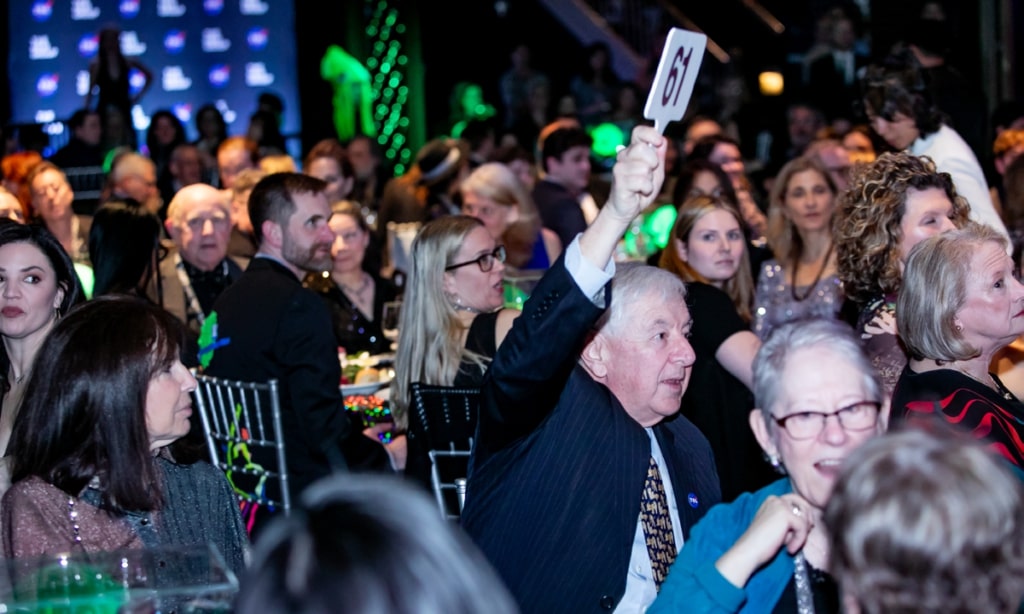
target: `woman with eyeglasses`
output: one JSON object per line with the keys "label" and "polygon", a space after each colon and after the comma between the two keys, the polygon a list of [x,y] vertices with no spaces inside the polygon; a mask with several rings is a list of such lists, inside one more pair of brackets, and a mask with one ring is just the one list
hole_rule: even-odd
{"label": "woman with eyeglasses", "polygon": [[[520,312],[513,309],[501,309],[504,303],[503,276],[506,253],[504,246],[498,244],[480,220],[468,216],[459,215],[439,218],[424,225],[413,242],[410,256],[411,268],[406,284],[400,316],[394,379],[391,388],[390,401],[396,427],[399,431],[407,430],[411,386],[413,382],[442,386],[479,387],[491,359]],[[406,473],[419,475],[425,463],[426,451],[419,455],[410,439]]]}
{"label": "woman with eyeglasses", "polygon": [[885,407],[880,382],[850,326],[827,318],[793,321],[777,327],[758,352],[753,365],[753,387],[757,408],[748,415],[751,428],[768,459],[785,477],[757,491],[740,495],[735,501],[714,506],[692,530],[648,612],[791,612],[840,613],[839,587],[829,574],[829,533],[821,518],[843,463],[852,452],[883,430]]}

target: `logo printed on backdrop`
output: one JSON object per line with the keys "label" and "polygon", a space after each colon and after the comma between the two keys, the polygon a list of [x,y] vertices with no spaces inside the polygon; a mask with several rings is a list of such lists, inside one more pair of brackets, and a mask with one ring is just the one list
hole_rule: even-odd
{"label": "logo printed on backdrop", "polygon": [[145,75],[137,69],[131,69],[129,75],[129,87],[130,91],[133,95],[139,93],[146,82]]}
{"label": "logo printed on backdrop", "polygon": [[192,107],[191,103],[175,103],[171,109],[173,114],[183,123],[187,125],[192,119]]}
{"label": "logo printed on backdrop", "polygon": [[192,79],[186,76],[181,66],[168,66],[163,69],[161,78],[162,88],[165,91],[183,91],[189,89],[192,84]]}
{"label": "logo printed on backdrop", "polygon": [[230,40],[226,39],[219,27],[212,27],[202,29],[202,47],[203,51],[209,53],[220,52],[224,52],[229,50],[231,46]]}
{"label": "logo printed on backdrop", "polygon": [[252,62],[246,64],[245,81],[246,85],[253,87],[265,87],[273,84],[275,79],[273,74],[268,72],[263,62]]}
{"label": "logo printed on backdrop", "polygon": [[250,49],[254,51],[262,50],[267,46],[269,39],[269,29],[262,27],[252,27],[247,34],[246,39]]}
{"label": "logo printed on backdrop", "polygon": [[43,73],[37,81],[36,88],[37,93],[42,97],[49,97],[54,95],[58,89],[59,75],[56,73]]}
{"label": "logo printed on backdrop", "polygon": [[123,54],[126,56],[138,56],[144,54],[147,49],[147,45],[140,40],[136,31],[131,30],[122,32],[120,40]]}
{"label": "logo printed on backdrop", "polygon": [[34,118],[35,123],[44,124],[49,124],[56,121],[56,113],[51,109],[39,109]]}
{"label": "logo printed on backdrop", "polygon": [[[291,103],[295,103],[295,56],[294,3],[290,0],[6,0],[0,10],[13,4],[12,22],[8,37],[12,65],[22,68],[11,72],[11,123],[31,123],[46,115],[64,119],[80,107],[90,87],[88,67],[99,55],[99,32],[108,24],[116,24],[122,29],[120,44],[124,54],[153,69],[153,81],[133,113],[142,117],[156,109],[199,100],[223,101],[234,120],[229,129],[247,114],[232,111],[250,104],[258,89],[271,87]],[[294,131],[301,123],[296,104],[287,104],[283,122],[285,130]],[[145,77],[129,74],[130,90],[140,91]],[[135,129],[142,130],[142,124],[135,122]]]}
{"label": "logo printed on backdrop", "polygon": [[48,60],[57,58],[59,54],[59,48],[53,46],[48,35],[43,34],[32,36],[29,41],[29,60]]}
{"label": "logo printed on backdrop", "polygon": [[158,17],[180,17],[186,14],[186,7],[177,0],[158,0],[157,7],[157,13]]}
{"label": "logo printed on backdrop", "polygon": [[53,0],[36,0],[31,7],[31,15],[36,22],[45,22],[53,15]]}
{"label": "logo printed on backdrop", "polygon": [[91,82],[90,75],[88,70],[83,69],[77,72],[75,76],[75,88],[76,94],[80,97],[84,97],[89,90]]}
{"label": "logo printed on backdrop", "polygon": [[140,13],[140,0],[121,0],[118,5],[118,10],[123,18],[134,18]]}
{"label": "logo printed on backdrop", "polygon": [[227,123],[230,124],[234,122],[238,114],[232,109],[230,107],[227,101],[223,99],[217,99],[214,104],[221,113]]}
{"label": "logo printed on backdrop", "polygon": [[230,67],[226,64],[216,64],[210,69],[208,77],[211,85],[218,88],[222,88],[226,86],[230,79]]}
{"label": "logo printed on backdrop", "polygon": [[184,50],[186,41],[186,32],[179,29],[175,29],[168,32],[164,39],[164,46],[167,52],[173,54],[177,54]]}
{"label": "logo printed on backdrop", "polygon": [[92,4],[91,0],[72,0],[71,7],[71,19],[77,21],[94,20],[100,17],[101,11]]}
{"label": "logo printed on backdrop", "polygon": [[90,58],[96,55],[98,48],[98,35],[94,33],[83,35],[78,44],[78,50],[81,56],[85,58]]}
{"label": "logo printed on backdrop", "polygon": [[264,15],[269,9],[269,5],[262,0],[240,0],[240,11],[242,15]]}
{"label": "logo printed on backdrop", "polygon": [[680,120],[685,114],[703,57],[707,41],[706,35],[677,28],[672,28],[668,35],[644,110],[644,117],[654,121],[656,129],[663,134],[668,122]]}
{"label": "logo printed on backdrop", "polygon": [[207,15],[212,16],[218,15],[223,11],[224,5],[224,0],[203,0],[203,8]]}

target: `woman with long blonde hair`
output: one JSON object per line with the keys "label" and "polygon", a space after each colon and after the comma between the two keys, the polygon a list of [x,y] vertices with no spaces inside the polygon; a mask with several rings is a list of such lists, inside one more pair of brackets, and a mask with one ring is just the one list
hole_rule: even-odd
{"label": "woman with long blonde hair", "polygon": [[[506,251],[476,218],[459,215],[440,218],[424,225],[412,243],[411,265],[401,308],[394,379],[391,388],[390,401],[396,427],[400,432],[407,429],[412,382],[442,386],[479,387],[491,359],[520,311],[502,308],[504,301],[503,276]],[[417,450],[411,435],[406,472],[429,482],[429,465],[425,450]]]}

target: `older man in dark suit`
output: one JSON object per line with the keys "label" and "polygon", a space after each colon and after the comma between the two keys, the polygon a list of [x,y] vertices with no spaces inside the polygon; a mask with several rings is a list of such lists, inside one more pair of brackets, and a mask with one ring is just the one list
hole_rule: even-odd
{"label": "older man in dark suit", "polygon": [[185,324],[196,338],[207,315],[212,311],[215,300],[229,286],[240,278],[247,263],[229,257],[227,251],[231,222],[230,209],[222,192],[207,184],[198,183],[180,188],[168,205],[165,227],[175,247],[159,263],[160,294],[159,301],[162,306]]}
{"label": "older man in dark suit", "polygon": [[693,524],[721,497],[712,453],[706,439],[678,411],[695,357],[687,338],[692,324],[685,302],[685,287],[677,277],[652,267],[628,264],[616,272],[610,256],[631,220],[657,196],[664,177],[665,140],[650,127],[638,127],[627,150],[619,154],[611,198],[595,220],[540,282],[492,363],[482,389],[480,420],[473,454],[463,524],[505,580],[524,612],[641,611],[654,600],[662,579]]}

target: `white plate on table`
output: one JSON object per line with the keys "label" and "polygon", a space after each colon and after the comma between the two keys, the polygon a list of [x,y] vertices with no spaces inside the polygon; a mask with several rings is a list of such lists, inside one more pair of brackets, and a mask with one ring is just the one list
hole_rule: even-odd
{"label": "white plate on table", "polygon": [[389,385],[390,381],[379,381],[360,384],[341,385],[340,388],[342,396],[346,397],[354,395],[370,395],[375,393]]}
{"label": "white plate on table", "polygon": [[389,368],[381,368],[379,371],[380,379],[379,381],[356,384],[344,384],[339,387],[343,397],[354,395],[368,395],[373,394],[389,386],[393,377],[393,370]]}

